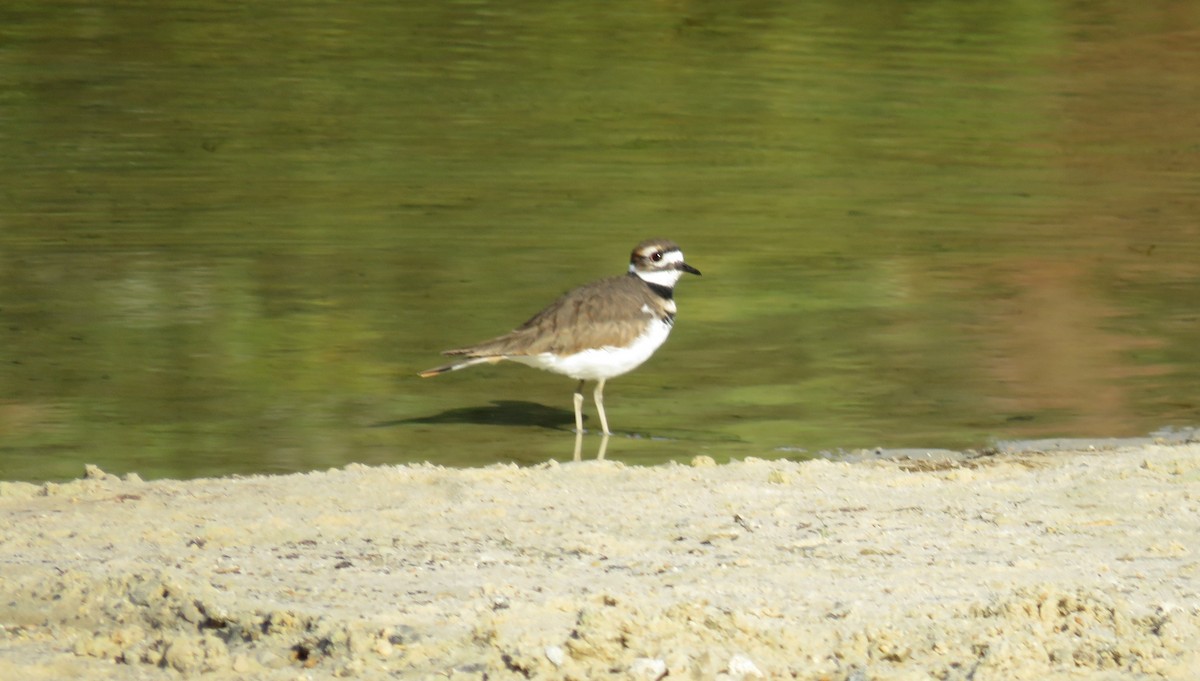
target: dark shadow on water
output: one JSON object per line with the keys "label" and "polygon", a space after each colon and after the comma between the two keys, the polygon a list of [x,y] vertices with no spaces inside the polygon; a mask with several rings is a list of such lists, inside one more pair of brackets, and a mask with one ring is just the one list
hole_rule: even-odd
{"label": "dark shadow on water", "polygon": [[562,431],[570,431],[574,429],[574,414],[570,411],[525,401],[498,400],[487,406],[478,406],[450,409],[434,415],[376,423],[371,427],[386,427],[419,424],[432,425],[451,424],[503,425],[508,426],[530,426]]}

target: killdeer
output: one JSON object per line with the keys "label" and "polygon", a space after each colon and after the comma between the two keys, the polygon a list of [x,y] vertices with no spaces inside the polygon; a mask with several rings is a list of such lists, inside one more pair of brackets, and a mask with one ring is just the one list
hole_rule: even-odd
{"label": "killdeer", "polygon": [[569,291],[517,328],[506,334],[471,346],[444,351],[444,355],[465,357],[461,361],[420,372],[420,377],[430,377],[480,364],[509,360],[568,376],[579,381],[574,394],[575,432],[583,433],[582,411],[584,382],[590,380],[597,381],[593,395],[604,434],[611,435],[603,404],[603,390],[607,380],[626,373],[642,364],[665,342],[673,326],[677,306],[673,298],[674,287],[684,272],[699,275],[700,271],[686,263],[678,245],[667,239],[650,239],[640,243],[632,250],[628,274],[599,280]]}

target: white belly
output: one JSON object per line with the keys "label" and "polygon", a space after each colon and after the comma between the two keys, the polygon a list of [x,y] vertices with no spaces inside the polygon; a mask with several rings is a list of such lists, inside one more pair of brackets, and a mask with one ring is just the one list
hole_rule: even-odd
{"label": "white belly", "polygon": [[558,356],[550,353],[528,356],[511,356],[510,360],[582,380],[595,380],[612,378],[628,372],[645,362],[666,340],[673,326],[656,319],[629,347],[610,346],[586,350],[572,355]]}

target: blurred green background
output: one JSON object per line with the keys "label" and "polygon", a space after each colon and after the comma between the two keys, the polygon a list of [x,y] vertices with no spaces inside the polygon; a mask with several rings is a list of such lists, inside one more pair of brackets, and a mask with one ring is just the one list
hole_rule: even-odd
{"label": "blurred green background", "polygon": [[680,283],[678,323],[671,339],[642,369],[608,383],[609,458],[644,463],[691,457],[802,456],[826,449],[884,446],[978,447],[1008,437],[1135,435],[1200,419],[1200,4],[1033,2],[281,2],[98,3],[13,1],[0,7],[0,479],[78,477],[85,462],[151,477],[310,470],[356,462],[464,465],[570,458],[571,380],[510,364],[420,380],[414,373],[442,362],[437,352],[509,331],[569,287],[624,271],[631,246],[650,235],[674,238],[705,276]]}

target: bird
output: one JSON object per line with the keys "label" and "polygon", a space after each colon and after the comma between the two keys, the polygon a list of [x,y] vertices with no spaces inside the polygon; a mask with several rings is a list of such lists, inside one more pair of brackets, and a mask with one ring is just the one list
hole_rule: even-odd
{"label": "bird", "polygon": [[583,391],[586,381],[596,381],[593,395],[604,436],[612,435],[603,405],[603,391],[607,380],[624,374],[643,364],[667,339],[674,325],[677,309],[674,294],[675,285],[685,273],[700,276],[701,272],[686,262],[679,246],[671,240],[654,238],[639,242],[631,252],[627,273],[598,280],[568,291],[518,327],[508,333],[473,345],[444,351],[443,355],[464,358],[453,363],[419,372],[420,377],[427,378],[485,363],[494,364],[506,360],[565,375],[578,381],[573,397],[576,433],[583,434]]}

